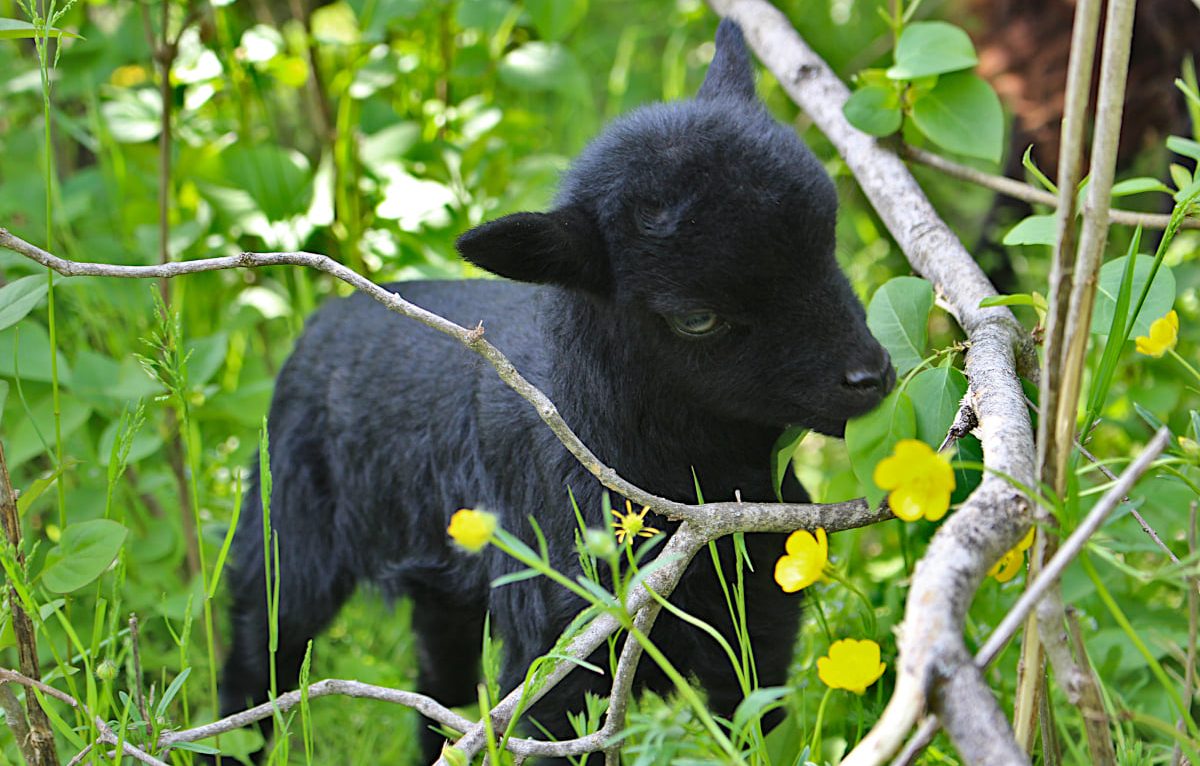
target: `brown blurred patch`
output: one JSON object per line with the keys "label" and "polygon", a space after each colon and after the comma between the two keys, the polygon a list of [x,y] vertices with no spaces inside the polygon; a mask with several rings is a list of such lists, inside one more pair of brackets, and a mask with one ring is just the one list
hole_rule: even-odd
{"label": "brown blurred patch", "polygon": [[[1028,144],[1034,144],[1034,155],[1040,167],[1052,174],[1057,166],[1065,84],[1075,3],[1071,0],[968,0],[967,11],[976,27],[971,31],[980,55],[979,72],[994,85],[1006,107],[1014,113],[1015,121],[1010,148],[1010,166],[1019,168],[1020,158]],[[1189,0],[1142,0],[1138,1],[1118,165],[1125,165],[1145,146],[1162,141],[1167,134],[1188,132],[1187,114],[1183,96],[1173,85],[1185,58],[1200,53],[1200,10]]]}

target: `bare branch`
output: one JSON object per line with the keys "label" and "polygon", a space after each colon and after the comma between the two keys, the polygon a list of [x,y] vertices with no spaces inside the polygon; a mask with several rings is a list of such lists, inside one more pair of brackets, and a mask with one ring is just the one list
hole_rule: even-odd
{"label": "bare branch", "polygon": [[111,745],[120,745],[124,754],[151,766],[170,766],[165,763],[117,736],[103,719],[92,714],[86,707],[73,697],[47,684],[7,668],[0,668],[0,684],[13,683],[37,690],[43,694],[84,712],[92,721],[100,735],[99,741]]}
{"label": "bare branch", "polygon": [[[1052,193],[1009,177],[991,174],[951,160],[919,147],[904,144],[900,149],[904,157],[936,170],[948,176],[983,187],[1012,198],[1057,209],[1061,200]],[[1170,214],[1147,213],[1118,209],[1110,209],[1107,214],[1113,223],[1129,226],[1141,226],[1148,229],[1162,230],[1167,228],[1171,218]],[[1188,218],[1183,222],[1182,227],[1200,229],[1200,219]]]}

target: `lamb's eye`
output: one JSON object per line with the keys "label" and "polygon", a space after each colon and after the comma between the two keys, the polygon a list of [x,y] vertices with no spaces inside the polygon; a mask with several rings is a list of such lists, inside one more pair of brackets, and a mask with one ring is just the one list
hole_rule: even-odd
{"label": "lamb's eye", "polygon": [[681,314],[668,315],[666,319],[672,330],[681,336],[695,338],[710,335],[724,328],[725,324],[721,321],[715,312],[705,310]]}

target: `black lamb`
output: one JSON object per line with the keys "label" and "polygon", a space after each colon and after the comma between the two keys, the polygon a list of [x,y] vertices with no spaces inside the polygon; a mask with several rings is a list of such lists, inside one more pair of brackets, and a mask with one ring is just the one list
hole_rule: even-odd
{"label": "black lamb", "polygon": [[[863,309],[834,258],[836,193],[823,168],[792,130],[772,118],[755,94],[753,70],[738,26],[725,20],[717,32],[715,57],[695,100],[642,107],[608,127],[573,163],[551,212],[512,214],[466,232],[457,243],[463,258],[509,280],[401,283],[388,286],[412,302],[470,328],[482,321],[488,339],[556,403],[565,419],[600,458],[638,486],[676,501],[695,502],[694,474],[706,500],[774,500],[769,464],[771,446],[789,424],[840,436],[847,419],[872,410],[895,382],[888,355],[867,329]],[[277,667],[280,692],[295,685],[306,643],[327,624],[361,581],[411,600],[420,663],[418,690],[452,706],[475,702],[484,614],[504,644],[503,691],[519,685],[530,662],[550,648],[583,602],[542,577],[491,589],[491,580],[520,566],[492,548],[473,556],[453,545],[445,530],[457,508],[485,508],[497,513],[504,528],[532,542],[528,515],[536,517],[557,568],[578,572],[570,488],[589,525],[603,526],[600,484],[567,453],[530,406],[504,385],[485,362],[447,336],[395,316],[365,295],[332,301],[313,316],[278,380],[269,416],[273,525],[279,537],[280,575]],[[269,678],[261,512],[256,472],[236,532],[232,581],[234,637],[221,688],[224,713],[266,700]],[[756,534],[745,537],[755,570],[747,575],[745,596],[758,679],[763,686],[785,683],[800,618],[800,598],[784,593],[772,579],[773,563],[784,552],[784,535]],[[743,696],[726,658],[713,639],[664,613],[651,637],[681,671],[700,681],[713,712],[729,717]],[[733,638],[726,602],[708,556],[691,564],[672,599]],[[584,691],[606,692],[608,679],[576,671],[528,713],[557,737],[572,736],[565,712],[582,709]],[[639,686],[669,692],[666,678],[643,662]],[[790,476],[782,487],[785,501],[808,502],[806,491]],[[436,756],[442,740],[426,731],[425,755]]]}

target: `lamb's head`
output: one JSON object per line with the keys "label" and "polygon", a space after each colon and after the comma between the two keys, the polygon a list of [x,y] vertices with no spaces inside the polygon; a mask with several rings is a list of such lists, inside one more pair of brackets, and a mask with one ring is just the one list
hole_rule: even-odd
{"label": "lamb's head", "polygon": [[890,359],[866,327],[864,311],[834,258],[836,197],[831,180],[794,131],[773,119],[755,95],[753,73],[739,27],[727,21],[718,29],[716,55],[695,100],[643,107],[613,124],[584,151],[564,180],[556,209],[548,213],[519,213],[480,226],[458,240],[463,256],[494,273],[524,281],[554,284],[584,292],[607,315],[603,329],[627,340],[641,363],[652,366],[661,385],[718,416],[765,425],[798,424],[839,435],[846,420],[874,408],[895,382]]}

